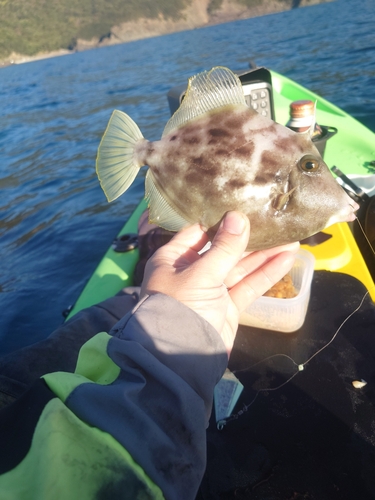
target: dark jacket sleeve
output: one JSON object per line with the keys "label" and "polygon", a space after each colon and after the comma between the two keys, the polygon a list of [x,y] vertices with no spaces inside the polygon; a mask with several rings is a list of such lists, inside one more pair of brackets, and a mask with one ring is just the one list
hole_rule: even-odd
{"label": "dark jacket sleeve", "polygon": [[[18,398],[36,381],[45,374],[54,371],[73,372],[76,365],[79,351],[83,344],[99,332],[108,331],[127,313],[132,310],[139,300],[139,287],[128,287],[116,295],[102,302],[80,311],[61,325],[45,339],[0,357],[0,409]],[[29,337],[33,337],[32,332]]]}
{"label": "dark jacket sleeve", "polygon": [[146,298],[129,314],[124,317],[110,332],[111,337],[107,346],[107,355],[120,369],[117,378],[109,385],[81,384],[67,397],[66,404],[79,417],[90,424],[108,432],[122,444],[142,467],[155,483],[159,485],[167,498],[181,499],[194,497],[204,471],[206,456],[205,432],[211,410],[214,387],[225,370],[227,359],[224,345],[216,331],[203,319],[187,307],[165,295],[158,294]]}
{"label": "dark jacket sleeve", "polygon": [[[49,389],[72,415],[90,429],[90,440],[96,439],[91,430],[96,429],[101,430],[100,439],[106,436],[106,453],[120,445],[154,484],[160,488],[166,499],[194,499],[204,471],[206,459],[206,445],[205,432],[211,410],[214,387],[224,372],[227,362],[226,350],[217,332],[204,320],[190,309],[171,298],[160,293],[146,298],[137,305],[133,311],[120,320],[108,334],[99,334],[86,343],[81,349],[75,373],[53,373],[43,377]],[[111,498],[127,498],[123,484],[118,493],[111,489]]]}

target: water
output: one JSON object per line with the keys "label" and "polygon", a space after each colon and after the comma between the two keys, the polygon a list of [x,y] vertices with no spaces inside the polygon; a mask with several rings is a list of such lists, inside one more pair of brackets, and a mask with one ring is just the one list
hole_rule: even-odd
{"label": "water", "polygon": [[44,338],[63,321],[61,312],[75,300],[111,242],[143,195],[143,181],[140,177],[126,195],[111,204],[107,203],[98,183],[94,168],[97,147],[113,108],[125,110],[134,118],[147,138],[159,139],[169,115],[166,94],[172,86],[183,83],[193,74],[216,65],[224,65],[234,69],[247,69],[249,59],[286,75],[338,105],[375,131],[375,38],[373,32],[375,4],[372,0],[339,0],[334,2],[262,17],[164,36],[57,58],[0,69],[0,257],[0,353],[6,353]]}

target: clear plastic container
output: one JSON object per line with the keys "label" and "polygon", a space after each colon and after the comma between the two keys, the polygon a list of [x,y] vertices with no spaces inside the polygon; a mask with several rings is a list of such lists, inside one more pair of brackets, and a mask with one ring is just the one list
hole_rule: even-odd
{"label": "clear plastic container", "polygon": [[296,256],[295,264],[289,273],[292,279],[295,288],[298,293],[296,297],[283,299],[264,296],[260,297],[248,307],[246,311],[241,314],[240,319],[240,324],[265,329],[289,333],[298,330],[304,323],[310,297],[311,285],[314,269],[315,258],[312,253],[304,249],[300,249]]}

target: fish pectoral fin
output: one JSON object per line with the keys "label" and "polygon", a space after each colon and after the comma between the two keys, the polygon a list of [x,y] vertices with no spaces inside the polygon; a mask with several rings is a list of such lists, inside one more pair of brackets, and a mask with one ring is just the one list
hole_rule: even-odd
{"label": "fish pectoral fin", "polygon": [[127,115],[121,111],[115,110],[112,114],[98,149],[96,164],[96,171],[102,188],[109,202],[115,200],[128,189],[134,180],[141,166],[136,160],[135,155],[135,144],[144,138],[135,122]]}
{"label": "fish pectoral fin", "polygon": [[295,187],[286,193],[280,193],[276,194],[274,198],[273,197],[272,205],[274,209],[278,211],[283,209],[286,205],[287,204],[292,193],[295,191],[296,187]]}
{"label": "fish pectoral fin", "polygon": [[169,203],[160,192],[156,186],[153,175],[150,169],[147,172],[145,182],[145,197],[148,202],[149,210],[149,222],[157,225],[169,231],[177,231],[191,224],[185,219],[172,208]]}
{"label": "fish pectoral fin", "polygon": [[214,109],[229,105],[238,104],[246,105],[246,103],[241,83],[238,77],[230,69],[223,67],[215,67],[209,71],[205,71],[190,78],[185,96],[179,108],[168,122],[163,133],[163,137],[192,120]]}

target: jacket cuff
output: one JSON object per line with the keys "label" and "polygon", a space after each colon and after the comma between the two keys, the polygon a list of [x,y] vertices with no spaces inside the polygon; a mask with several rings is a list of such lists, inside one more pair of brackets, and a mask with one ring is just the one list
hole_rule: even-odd
{"label": "jacket cuff", "polygon": [[203,318],[191,309],[180,302],[164,294],[158,293],[143,298],[132,311],[122,318],[110,331],[110,335],[125,340],[134,341],[140,344],[156,358],[188,383],[203,399],[207,408],[211,409],[214,388],[224,373],[228,362],[228,358],[225,346],[218,332]]}

